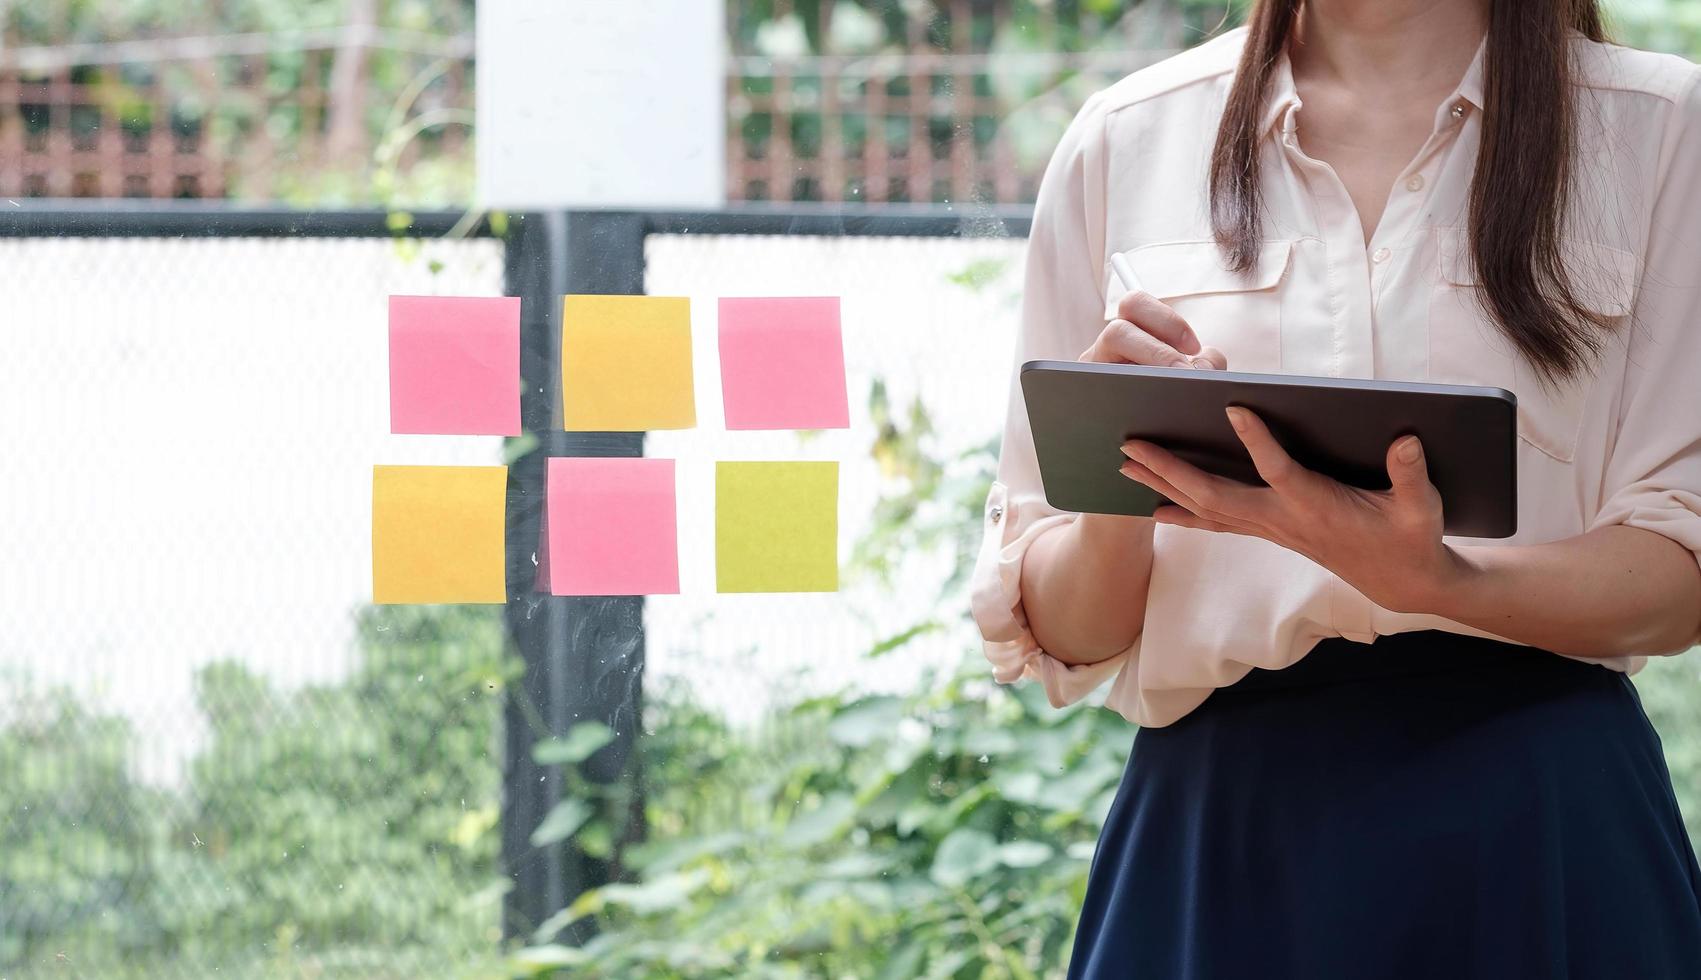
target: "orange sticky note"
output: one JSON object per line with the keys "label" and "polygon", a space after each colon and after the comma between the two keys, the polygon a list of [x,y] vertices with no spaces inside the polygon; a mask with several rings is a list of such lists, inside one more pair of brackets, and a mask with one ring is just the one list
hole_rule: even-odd
{"label": "orange sticky note", "polygon": [[507,467],[374,466],[373,483],[373,602],[381,604],[412,603],[506,603],[504,548]]}
{"label": "orange sticky note", "polygon": [[691,428],[696,424],[692,365],[689,299],[679,297],[571,295],[564,297],[562,328],[562,383],[564,428],[569,431],[638,431]]}

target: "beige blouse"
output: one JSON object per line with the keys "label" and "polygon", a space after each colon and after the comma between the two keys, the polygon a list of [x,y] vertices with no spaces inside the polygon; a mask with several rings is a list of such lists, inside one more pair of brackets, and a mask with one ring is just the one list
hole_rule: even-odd
{"label": "beige blouse", "polygon": [[[1701,107],[1700,68],[1681,58],[1572,38],[1580,77],[1579,188],[1567,228],[1567,257],[1587,305],[1620,321],[1595,369],[1558,392],[1547,392],[1473,300],[1477,279],[1469,259],[1465,212],[1483,102],[1483,45],[1455,90],[1436,110],[1432,134],[1398,179],[1368,246],[1354,204],[1331,167],[1303,152],[1294,134],[1302,106],[1284,53],[1261,121],[1265,240],[1253,275],[1243,278],[1226,271],[1208,221],[1207,162],[1246,29],[1240,28],[1129,76],[1089,99],[1061,141],[1041,186],[1029,248],[1017,360],[1078,358],[1113,315],[1122,291],[1108,257],[1124,253],[1146,288],[1186,318],[1204,343],[1222,349],[1232,370],[1386,379],[1421,379],[1504,387],[1518,396],[1518,534],[1497,544],[1545,543],[1616,523],[1649,529],[1701,554]],[[1317,563],[1262,539],[1158,524],[1143,634],[1130,648],[1100,663],[1071,667],[1046,655],[1027,628],[1020,595],[1021,563],[1029,544],[1044,530],[1077,518],[1045,502],[1020,389],[1013,381],[1001,459],[984,514],[985,535],[972,582],[972,609],[998,682],[1035,677],[1059,707],[1112,680],[1105,704],[1142,726],[1168,725],[1253,667],[1286,667],[1326,636],[1369,642],[1377,635],[1430,628],[1491,635],[1443,618],[1383,610]],[[1634,672],[1645,658],[1625,656],[1607,664]]]}

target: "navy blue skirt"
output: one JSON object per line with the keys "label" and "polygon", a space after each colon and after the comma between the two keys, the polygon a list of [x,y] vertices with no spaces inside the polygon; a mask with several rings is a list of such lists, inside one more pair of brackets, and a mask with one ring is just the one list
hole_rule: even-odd
{"label": "navy blue skirt", "polygon": [[1329,639],[1285,671],[1256,670],[1171,726],[1140,730],[1095,853],[1069,971],[1072,978],[1631,978],[1701,978],[1701,872],[1681,818],[1658,739],[1624,673],[1537,650],[1440,631],[1384,636],[1371,645]]}

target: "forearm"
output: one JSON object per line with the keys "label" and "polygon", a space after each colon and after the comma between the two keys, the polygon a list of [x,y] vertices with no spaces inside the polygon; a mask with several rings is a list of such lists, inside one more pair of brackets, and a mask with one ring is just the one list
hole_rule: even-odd
{"label": "forearm", "polygon": [[1612,526],[1553,543],[1527,546],[1457,546],[1457,572],[1430,604],[1432,613],[1516,641],[1564,654],[1604,657],[1681,651],[1694,643],[1701,628],[1701,572],[1691,551],[1665,537],[1639,528]]}
{"label": "forearm", "polygon": [[1069,665],[1099,662],[1121,652],[1136,640],[1143,625],[1152,564],[1152,522],[1146,519],[1086,514],[1074,521],[1054,528],[1034,539],[1023,561],[1021,581],[1022,605],[1035,640],[1050,656]]}

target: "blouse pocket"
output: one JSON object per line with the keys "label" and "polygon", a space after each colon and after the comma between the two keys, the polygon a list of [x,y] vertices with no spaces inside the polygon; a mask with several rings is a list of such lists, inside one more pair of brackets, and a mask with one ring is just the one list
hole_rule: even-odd
{"label": "blouse pocket", "polygon": [[[1437,249],[1440,282],[1432,294],[1429,315],[1429,377],[1438,382],[1500,387],[1511,391],[1517,398],[1518,433],[1523,440],[1557,461],[1572,461],[1588,400],[1596,382],[1597,370],[1590,365],[1564,381],[1547,384],[1486,311],[1486,298],[1470,256],[1467,232],[1461,228],[1437,228]],[[1570,238],[1561,245],[1578,300],[1587,310],[1610,319],[1614,328],[1622,328],[1633,307],[1638,259],[1633,253],[1592,241]]]}
{"label": "blouse pocket", "polygon": [[[1222,350],[1232,371],[1275,372],[1281,368],[1281,310],[1280,285],[1287,273],[1293,244],[1290,240],[1263,241],[1254,268],[1244,275],[1229,270],[1215,241],[1189,240],[1151,243],[1123,252],[1145,290],[1171,307],[1190,324],[1202,344]],[[1116,318],[1119,301],[1126,290],[1107,266],[1106,320]]]}

